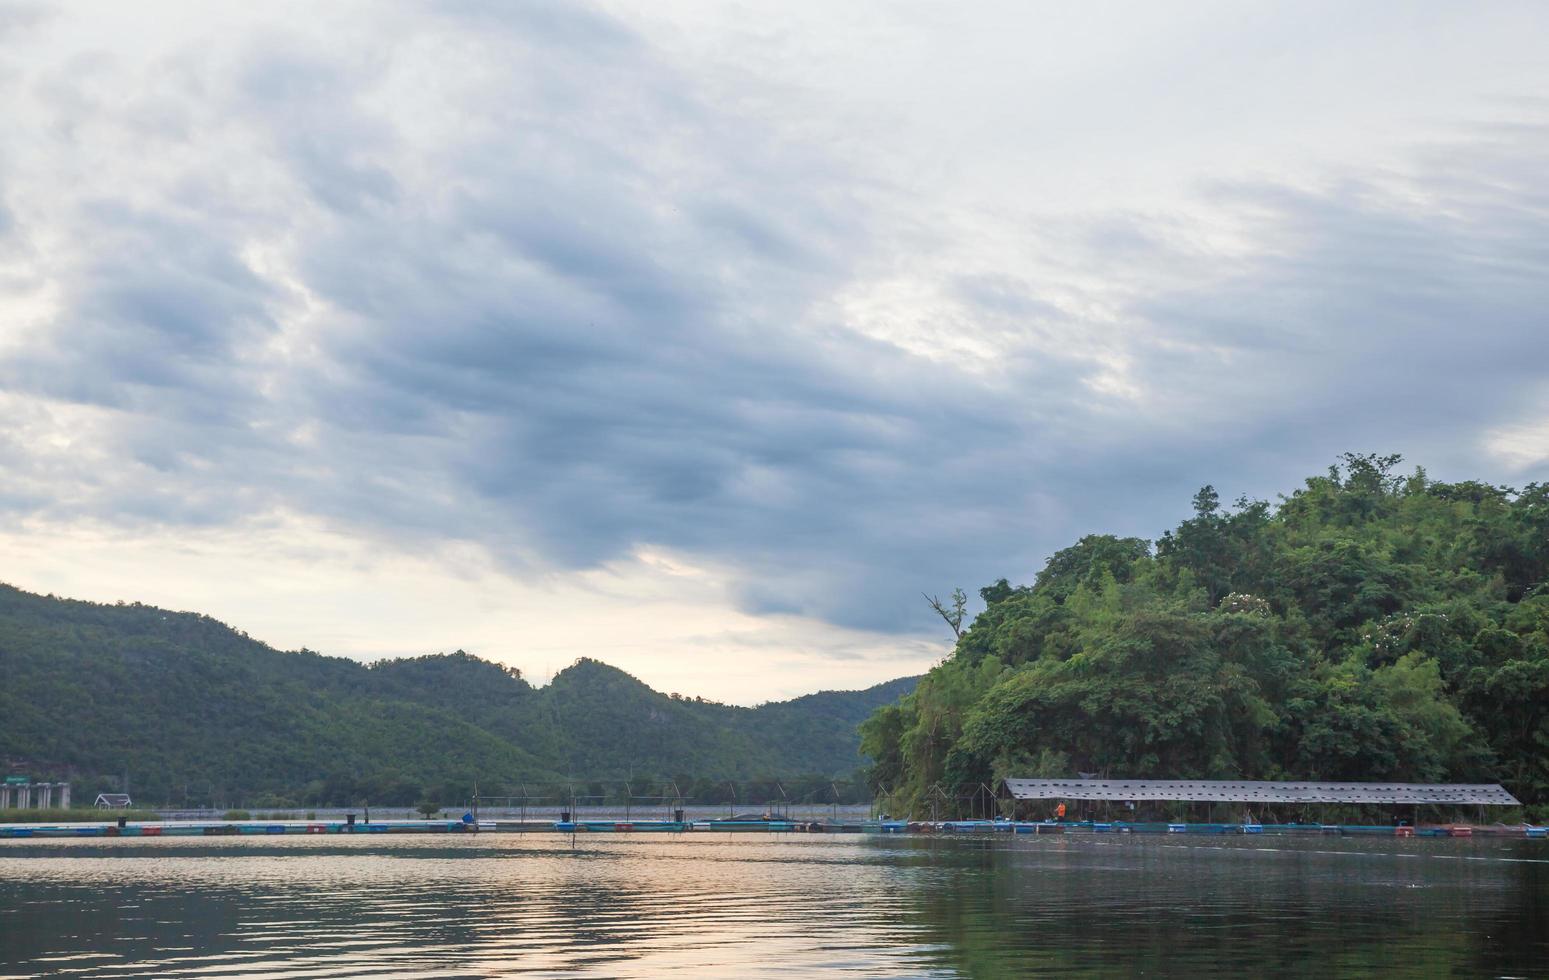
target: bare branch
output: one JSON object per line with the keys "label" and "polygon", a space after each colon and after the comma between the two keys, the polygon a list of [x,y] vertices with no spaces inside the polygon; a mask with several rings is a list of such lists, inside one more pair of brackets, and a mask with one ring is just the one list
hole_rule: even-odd
{"label": "bare branch", "polygon": [[955,588],[950,597],[950,605],[944,603],[937,597],[921,592],[923,596],[931,607],[949,626],[953,630],[955,639],[961,639],[962,633],[962,625],[966,609],[967,595],[959,588]]}

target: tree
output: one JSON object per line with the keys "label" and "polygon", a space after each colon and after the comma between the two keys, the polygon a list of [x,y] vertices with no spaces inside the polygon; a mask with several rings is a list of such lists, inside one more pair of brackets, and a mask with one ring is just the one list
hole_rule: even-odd
{"label": "tree", "polygon": [[939,598],[921,593],[932,608],[947,624],[953,631],[955,640],[960,639],[963,634],[962,623],[965,615],[967,596],[961,588],[955,588],[950,597],[950,605],[943,603]]}
{"label": "tree", "polygon": [[[1520,491],[1476,482],[1434,483],[1420,470],[1398,477],[1399,456],[1345,454],[1327,474],[1312,477],[1276,505],[1241,498],[1228,510],[1208,484],[1193,497],[1191,515],[1159,538],[1154,555],[1144,540],[1093,534],[1054,554],[1029,587],[998,580],[980,591],[987,607],[959,635],[954,655],[923,678],[914,693],[865,724],[864,750],[904,800],[919,804],[937,781],[961,789],[1007,775],[1067,775],[1089,770],[1136,777],[1386,779],[1474,782],[1497,779],[1527,803],[1549,808],[1549,491],[1537,484]],[[926,597],[950,625],[953,608]]]}

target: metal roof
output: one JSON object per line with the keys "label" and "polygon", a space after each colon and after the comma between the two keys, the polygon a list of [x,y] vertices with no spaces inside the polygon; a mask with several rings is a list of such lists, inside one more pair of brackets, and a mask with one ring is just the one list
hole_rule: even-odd
{"label": "metal roof", "polygon": [[1515,806],[1522,804],[1499,784],[1424,784],[1381,782],[1347,782],[1188,780],[1007,779],[1002,782],[1001,794],[1019,800],[1052,799],[1130,801],[1153,800],[1216,802],[1278,803],[1457,804]]}

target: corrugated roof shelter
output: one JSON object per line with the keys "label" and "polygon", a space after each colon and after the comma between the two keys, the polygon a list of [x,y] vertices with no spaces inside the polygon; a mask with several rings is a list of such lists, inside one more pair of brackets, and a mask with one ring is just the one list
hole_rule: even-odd
{"label": "corrugated roof shelter", "polygon": [[1520,802],[1499,784],[1424,784],[1380,782],[1345,782],[1190,780],[1007,779],[1002,782],[1000,796],[1017,800],[1053,800],[1234,802],[1269,804],[1302,804],[1315,803],[1521,806]]}

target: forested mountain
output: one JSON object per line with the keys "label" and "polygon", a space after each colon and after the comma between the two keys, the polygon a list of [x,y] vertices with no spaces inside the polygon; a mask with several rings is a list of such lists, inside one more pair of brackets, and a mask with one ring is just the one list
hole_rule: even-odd
{"label": "forested mountain", "polygon": [[1095,772],[1115,777],[1497,781],[1538,807],[1549,804],[1549,489],[1432,482],[1422,470],[1397,476],[1398,456],[1351,456],[1276,504],[1246,500],[1224,509],[1210,486],[1194,497],[1194,515],[1156,541],[1093,535],[1054,555],[1030,586],[999,581],[980,591],[987,607],[962,635],[953,654],[896,704],[880,709],[861,729],[874,783],[920,801],[937,782],[950,791],[1007,776],[1051,776]]}
{"label": "forested mountain", "polygon": [[856,692],[828,692],[750,709],[660,694],[624,672],[592,660],[580,660],[537,689],[514,671],[460,652],[367,664],[306,651],[280,652],[208,617],[135,604],[105,605],[38,596],[0,585],[0,761],[23,771],[71,776],[78,796],[118,786],[127,774],[136,801],[147,803],[355,804],[364,798],[384,804],[463,800],[476,779],[487,796],[574,779],[594,792],[613,792],[613,782],[633,777],[643,787],[676,777],[683,792],[718,793],[726,780],[847,776],[859,766],[857,726],[878,706],[895,700],[914,683],[908,678]]}

